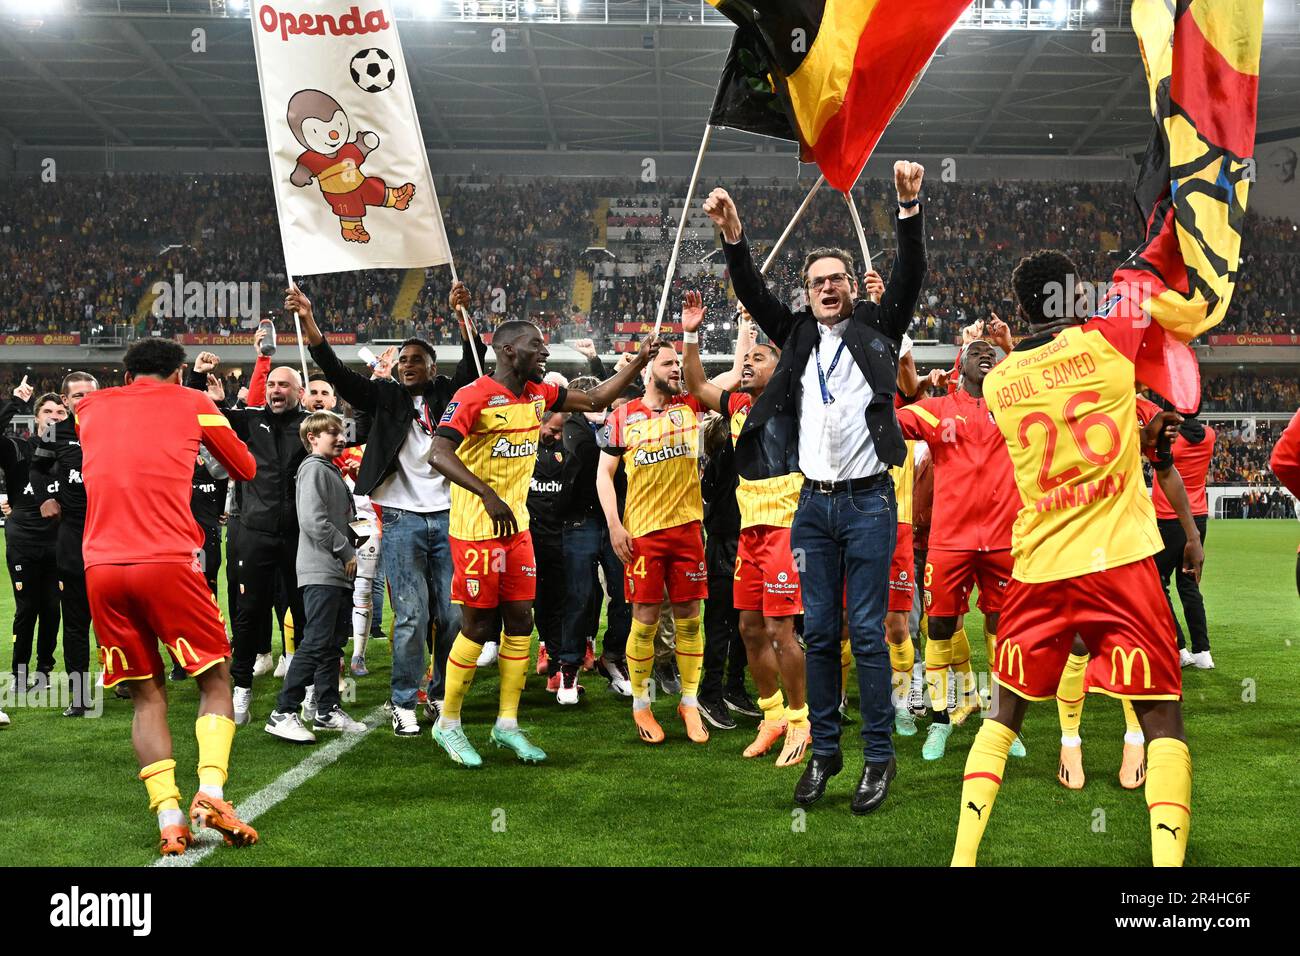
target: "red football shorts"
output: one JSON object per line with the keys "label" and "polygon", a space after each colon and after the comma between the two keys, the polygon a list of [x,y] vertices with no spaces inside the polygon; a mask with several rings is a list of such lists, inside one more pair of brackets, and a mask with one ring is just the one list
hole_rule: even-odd
{"label": "red football shorts", "polygon": [[994,674],[999,684],[1032,701],[1053,699],[1076,633],[1081,636],[1091,657],[1086,677],[1089,690],[1117,697],[1176,700],[1181,698],[1181,672],[1172,615],[1164,597],[1153,557],[1114,568],[1058,581],[1031,584],[1012,580],[1001,613]]}
{"label": "red football shorts", "polygon": [[189,564],[104,565],[86,568],[86,583],[89,606],[104,667],[104,687],[111,687],[124,680],[144,680],[163,673],[163,662],[157,646],[161,640],[173,658],[193,677],[230,657],[231,650],[220,611],[202,571]]}
{"label": "red football shorts", "polygon": [[978,607],[983,614],[1000,613],[1012,574],[1014,563],[1009,550],[989,551],[951,551],[931,549],[927,555],[924,583],[924,601],[926,613],[931,617],[957,617],[968,612],[971,589],[978,583],[979,588]]}
{"label": "red football shorts", "polygon": [[505,538],[469,541],[448,537],[453,561],[452,602],[475,608],[496,608],[503,601],[534,601],[536,593],[536,565],[531,532],[526,530]]}
{"label": "red football shorts", "polygon": [[800,577],[791,552],[789,527],[757,526],[744,529],[740,532],[733,586],[733,605],[738,610],[760,610],[765,617],[784,617],[802,613]]}
{"label": "red football shorts", "polygon": [[632,539],[632,559],[625,567],[625,599],[630,602],[657,605],[663,602],[666,587],[669,600],[674,604],[707,598],[707,576],[701,522],[693,522],[652,532]]}
{"label": "red football shorts", "polygon": [[909,613],[913,610],[915,562],[913,546],[913,529],[911,523],[898,522],[896,544],[892,557],[890,573],[888,600],[888,611]]}
{"label": "red football shorts", "polygon": [[360,219],[366,215],[366,207],[371,206],[382,206],[387,196],[387,188],[383,180],[377,177],[366,177],[358,188],[345,193],[323,193],[335,215],[344,218]]}

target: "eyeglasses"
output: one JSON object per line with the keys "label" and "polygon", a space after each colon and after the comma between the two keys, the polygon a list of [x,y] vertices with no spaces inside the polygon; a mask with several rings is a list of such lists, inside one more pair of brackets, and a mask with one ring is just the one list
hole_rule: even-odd
{"label": "eyeglasses", "polygon": [[809,277],[807,281],[808,288],[813,289],[820,288],[823,284],[828,283],[835,285],[847,284],[849,276],[846,272],[838,272],[819,277]]}

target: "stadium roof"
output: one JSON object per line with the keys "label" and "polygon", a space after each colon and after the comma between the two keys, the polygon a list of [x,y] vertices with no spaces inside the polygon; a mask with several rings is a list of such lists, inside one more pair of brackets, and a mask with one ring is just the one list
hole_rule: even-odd
{"label": "stadium roof", "polygon": [[[557,20],[544,17],[557,0],[474,3],[425,0],[420,5],[397,2],[402,40],[428,147],[434,149],[692,151],[696,148],[730,39],[730,27],[702,2],[587,0],[585,14],[569,19],[582,5],[566,0]],[[0,0],[0,137],[22,146],[265,147],[247,4],[229,0]],[[1069,28],[1013,29],[991,19],[994,0],[981,0],[968,15],[969,26],[954,30],[879,147],[885,153],[1048,155],[1113,155],[1142,149],[1150,130],[1144,79],[1134,37],[1112,0],[1086,14],[1087,0],[1069,0]],[[1294,0],[1268,0],[1271,17],[1262,59],[1259,128],[1263,140],[1300,135],[1300,43]],[[722,131],[714,136],[713,150],[791,149],[790,145]],[[206,52],[192,51],[194,28],[206,30]],[[504,30],[505,52],[493,50],[494,30]]]}

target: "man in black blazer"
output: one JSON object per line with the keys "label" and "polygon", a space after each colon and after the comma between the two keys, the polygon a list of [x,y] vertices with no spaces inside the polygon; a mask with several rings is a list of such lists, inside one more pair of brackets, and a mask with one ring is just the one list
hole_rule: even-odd
{"label": "man in black blazer", "polygon": [[724,189],[713,190],[703,207],[723,233],[725,258],[737,296],[782,355],[770,382],[748,417],[735,448],[738,469],[743,478],[760,479],[801,471],[806,477],[790,540],[801,571],[805,616],[806,662],[814,754],[795,789],[795,802],[808,805],[822,797],[829,779],[841,771],[839,629],[846,591],[850,640],[857,665],[865,764],[850,805],[855,814],[870,813],[884,800],[895,771],[889,661],[884,634],[889,569],[896,535],[896,506],[888,467],[903,463],[906,451],[893,407],[900,342],[911,321],[927,267],[919,193],[925,169],[918,164],[900,161],[893,167],[898,201],[896,262],[886,287],[870,274],[867,298],[860,298],[852,254],[826,247],[808,253],[801,272],[810,305],[795,313],[770,291],[753,262],[734,203]]}

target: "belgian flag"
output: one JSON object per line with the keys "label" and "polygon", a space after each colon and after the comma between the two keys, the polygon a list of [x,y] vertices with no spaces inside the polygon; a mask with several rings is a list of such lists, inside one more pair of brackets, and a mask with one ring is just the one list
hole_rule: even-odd
{"label": "belgian flag", "polygon": [[816,162],[832,187],[847,192],[853,185],[884,130],[948,32],[971,0],[708,0],[738,26],[710,123],[801,142],[803,156]]}
{"label": "belgian flag", "polygon": [[1229,306],[1239,266],[1241,235],[1253,165],[1264,0],[1134,0],[1131,13],[1146,69],[1154,128],[1138,177],[1135,198],[1147,230],[1144,241],[1117,272],[1115,301],[1125,297],[1133,314],[1152,321],[1138,364],[1139,378],[1186,412],[1199,404],[1199,371],[1186,342],[1221,323]]}

